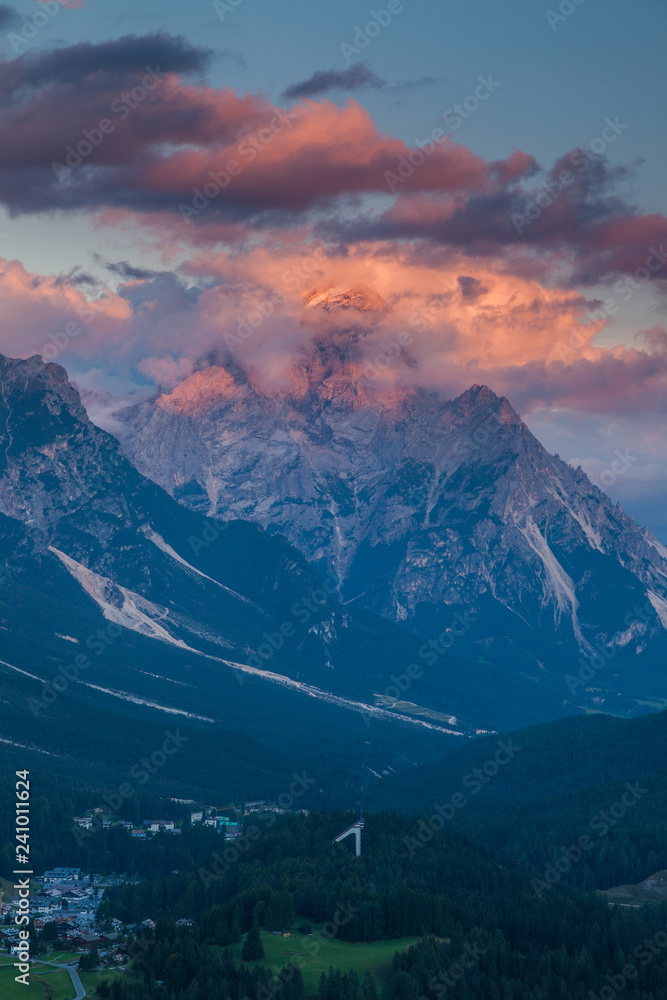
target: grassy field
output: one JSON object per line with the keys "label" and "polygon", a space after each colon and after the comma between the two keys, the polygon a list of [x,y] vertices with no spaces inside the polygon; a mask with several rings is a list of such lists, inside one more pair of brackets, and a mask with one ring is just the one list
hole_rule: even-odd
{"label": "grassy field", "polygon": [[[2,901],[6,903],[10,902],[14,895],[14,883],[1,877],[0,880],[0,889],[2,892]],[[31,889],[33,893],[36,893],[40,887],[37,883],[31,882]],[[19,879],[21,876],[17,876]]]}
{"label": "grassy field", "polygon": [[79,975],[89,997],[94,995],[97,987],[104,979],[111,984],[116,979],[121,979],[136,982],[133,977],[128,977],[126,973],[114,970],[101,971],[83,972]]}
{"label": "grassy field", "polygon": [[0,995],[3,1000],[71,1000],[76,994],[69,974],[61,970],[51,969],[43,966],[31,973],[28,986],[16,982],[12,973],[5,969],[0,969]]}
{"label": "grassy field", "polygon": [[[319,936],[317,932],[311,938],[296,934],[289,938],[278,937],[266,932],[261,933],[265,956],[260,963],[247,963],[251,965],[262,964],[270,968],[276,967],[281,968],[293,961],[299,962],[307,995],[317,994],[319,980],[322,972],[328,972],[329,967],[338,968],[344,973],[355,970],[361,981],[368,969],[380,985],[390,968],[395,952],[405,949],[416,942],[419,938],[407,938],[385,941],[353,943],[333,939],[328,940]],[[234,957],[240,961],[242,942],[233,947]]]}
{"label": "grassy field", "polygon": [[61,963],[72,963],[76,965],[81,956],[82,952],[77,952],[71,951],[67,952],[61,951],[48,953],[38,957],[42,960],[45,961]]}

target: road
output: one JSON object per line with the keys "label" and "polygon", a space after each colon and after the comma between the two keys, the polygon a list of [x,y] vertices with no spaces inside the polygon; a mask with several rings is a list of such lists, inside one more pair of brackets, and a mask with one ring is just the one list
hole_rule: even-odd
{"label": "road", "polygon": [[64,970],[69,973],[77,995],[72,1000],[83,1000],[86,996],[85,988],[82,983],[77,970],[73,965],[53,962],[42,961],[38,959],[32,962],[51,966],[58,969]]}

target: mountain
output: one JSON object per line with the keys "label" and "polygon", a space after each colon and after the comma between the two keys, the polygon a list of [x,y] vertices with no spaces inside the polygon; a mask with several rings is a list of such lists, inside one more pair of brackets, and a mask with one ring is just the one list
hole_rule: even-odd
{"label": "mountain", "polygon": [[[625,720],[600,714],[562,719],[506,734],[486,737],[452,749],[439,761],[413,767],[375,787],[371,804],[374,810],[393,809],[443,817],[447,824],[490,846],[503,863],[526,865],[534,877],[544,880],[547,866],[554,865],[561,877],[553,881],[553,869],[548,880],[587,889],[605,890],[642,881],[667,867],[667,849],[663,834],[667,810],[667,711]],[[580,844],[584,834],[590,838],[577,861],[571,846]]]}
{"label": "mountain", "polygon": [[[296,363],[290,387],[268,390],[239,366],[216,364],[196,372],[171,391],[116,415],[123,447],[137,468],[189,508],[210,516],[245,518],[283,536],[323,574],[331,576],[347,609],[365,608],[430,640],[421,658],[433,666],[447,647],[508,683],[519,678],[524,687],[549,688],[561,714],[574,709],[634,712],[664,705],[667,692],[664,659],[667,648],[667,549],[576,469],[544,450],[506,399],[477,384],[452,401],[419,388],[391,387],[369,377],[359,355],[358,317],[318,335],[309,354]],[[381,308],[358,291],[346,297],[336,289],[313,297],[318,308],[346,314]]]}
{"label": "mountain", "polygon": [[[373,696],[417,655],[416,639],[371,613],[344,608],[313,567],[282,539],[246,522],[217,522],[187,510],[137,471],[122,454],[117,440],[92,424],[64,369],[35,357],[22,361],[0,357],[0,667],[3,703],[0,740],[7,754],[31,755],[62,772],[91,754],[99,770],[110,775],[152,749],[164,727],[183,725],[200,747],[199,780],[255,794],[297,766],[314,768],[320,786],[357,789],[373,775],[437,756],[445,745],[481,726],[472,716],[465,722],[419,705],[385,704]],[[438,702],[444,704],[449,687],[454,700],[490,719],[491,707],[475,700],[474,681],[453,656],[442,669]],[[216,757],[229,763],[229,774],[216,773]]]}

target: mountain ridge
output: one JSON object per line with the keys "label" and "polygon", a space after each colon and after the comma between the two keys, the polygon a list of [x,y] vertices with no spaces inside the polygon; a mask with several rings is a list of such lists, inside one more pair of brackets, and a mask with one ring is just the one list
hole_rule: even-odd
{"label": "mountain ridge", "polygon": [[[387,387],[361,377],[359,361],[337,354],[316,344],[309,362],[299,362],[308,379],[279,392],[267,390],[247,373],[241,380],[221,364],[202,370],[144,407],[140,422],[128,414],[122,446],[138,468],[187,506],[213,516],[240,516],[284,536],[319,570],[334,577],[346,606],[362,607],[428,636],[439,634],[455,610],[487,617],[494,627],[471,630],[464,648],[467,656],[479,658],[480,641],[490,662],[505,662],[518,642],[524,670],[539,671],[541,662],[594,656],[601,646],[643,655],[648,646],[665,644],[667,621],[667,550],[584,475],[544,449],[505,397],[497,396],[488,386],[476,384],[451,401],[422,389]],[[649,599],[651,621],[626,620],[632,609]],[[654,680],[658,664],[653,653],[646,656]],[[177,401],[187,397],[189,410],[180,413]],[[209,382],[223,391],[207,394]],[[602,704],[615,694],[610,686]]]}

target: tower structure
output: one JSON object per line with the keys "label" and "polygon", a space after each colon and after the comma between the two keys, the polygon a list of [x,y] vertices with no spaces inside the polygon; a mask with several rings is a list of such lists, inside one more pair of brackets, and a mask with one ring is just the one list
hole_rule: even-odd
{"label": "tower structure", "polygon": [[340,842],[349,836],[354,836],[355,840],[355,853],[358,858],[361,854],[361,832],[364,827],[363,815],[361,815],[360,819],[343,831],[341,834],[334,838],[334,843]]}

